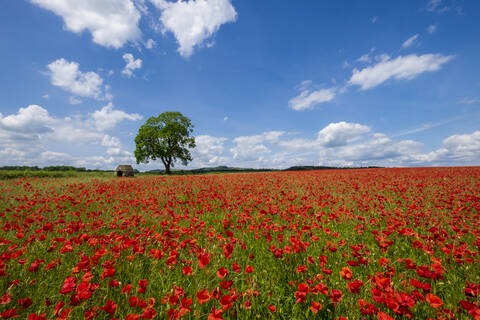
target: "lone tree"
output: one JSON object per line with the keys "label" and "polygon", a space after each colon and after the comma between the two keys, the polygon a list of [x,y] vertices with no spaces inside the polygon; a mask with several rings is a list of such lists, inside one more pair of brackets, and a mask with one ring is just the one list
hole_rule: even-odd
{"label": "lone tree", "polygon": [[174,163],[178,160],[182,161],[183,165],[187,165],[187,163],[193,159],[188,148],[195,148],[195,138],[191,135],[194,126],[192,125],[190,120],[179,112],[165,112],[156,117],[151,117],[141,126],[135,139],[136,147],[134,153],[137,164],[142,163],[147,163],[151,160],[161,159],[165,167],[165,172],[170,175],[170,168],[174,167]]}

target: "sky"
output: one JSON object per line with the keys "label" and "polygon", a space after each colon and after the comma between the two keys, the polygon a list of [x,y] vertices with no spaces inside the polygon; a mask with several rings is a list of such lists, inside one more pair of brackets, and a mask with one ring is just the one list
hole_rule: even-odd
{"label": "sky", "polygon": [[[150,117],[166,111],[178,111],[192,120],[197,144],[189,168],[210,167],[221,165],[258,168],[285,168],[296,165],[352,166],[480,166],[480,1],[454,0],[395,1],[333,1],[301,0],[295,1],[261,0],[15,0],[2,2],[0,13],[1,68],[0,79],[0,165],[69,165],[94,169],[113,169],[119,164],[131,164],[141,171],[163,168],[161,161],[136,165],[134,139],[140,126]],[[184,168],[179,162],[174,168]]]}

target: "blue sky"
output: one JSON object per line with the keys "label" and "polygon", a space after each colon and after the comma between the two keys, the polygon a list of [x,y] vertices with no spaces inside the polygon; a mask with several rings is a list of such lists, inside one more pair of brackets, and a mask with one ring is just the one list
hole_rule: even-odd
{"label": "blue sky", "polygon": [[[3,2],[0,14],[1,62],[0,85],[0,165],[69,165],[111,169],[121,163],[136,164],[133,155],[135,134],[146,119],[166,111],[180,111],[193,121],[197,143],[190,168],[218,165],[283,168],[294,165],[379,166],[458,166],[480,164],[480,40],[480,4],[476,1],[442,0],[410,1],[370,1],[368,6],[361,2],[301,0],[297,1],[203,0],[176,1],[158,0],[20,0]],[[141,170],[162,168],[161,161],[137,166]]]}

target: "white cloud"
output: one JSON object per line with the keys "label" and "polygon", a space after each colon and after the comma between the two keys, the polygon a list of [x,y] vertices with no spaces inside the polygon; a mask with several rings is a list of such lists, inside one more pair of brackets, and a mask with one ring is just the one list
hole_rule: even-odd
{"label": "white cloud", "polygon": [[466,98],[468,97],[464,98],[458,101],[457,104],[466,104],[468,105],[480,103],[480,99],[478,98]]}
{"label": "white cloud", "polygon": [[403,79],[410,80],[425,72],[431,72],[440,70],[442,65],[453,59],[455,56],[446,56],[439,54],[429,54],[419,55],[421,56],[413,54],[405,56],[400,56],[392,60],[388,59],[380,62],[374,65],[361,70],[355,69],[348,83],[351,85],[357,85],[361,87],[361,90],[371,89],[392,78],[398,80]]}
{"label": "white cloud", "polygon": [[476,131],[470,134],[463,134],[453,135],[443,140],[443,145],[446,150],[448,150],[448,154],[445,156],[448,158],[455,161],[470,162],[476,162],[477,165],[480,160],[480,131]]}
{"label": "white cloud", "polygon": [[107,147],[112,148],[116,148],[120,147],[121,144],[119,139],[116,137],[111,136],[107,134],[105,134],[102,138],[101,145]]}
{"label": "white cloud", "polygon": [[[20,108],[17,113],[4,116],[0,114],[0,165],[47,165],[56,164],[97,166],[103,161],[102,167],[107,168],[114,162],[126,161],[133,162],[131,153],[123,150],[119,138],[106,134],[96,127],[92,114],[87,117],[77,116],[61,118],[51,116],[47,110],[37,105],[31,105],[24,108]],[[88,153],[81,153],[93,148],[105,147],[108,157],[98,156],[93,158]],[[108,109],[117,122],[121,117],[123,111]],[[78,155],[72,156],[63,151],[70,148],[76,148]],[[137,117],[125,113],[127,119]]]}
{"label": "white cloud", "polygon": [[318,136],[317,140],[325,147],[336,147],[345,145],[357,140],[360,139],[363,134],[370,132],[370,128],[371,127],[355,123],[348,123],[343,121],[336,123],[331,123],[324,128],[318,132]]}
{"label": "white cloud", "polygon": [[41,107],[37,105],[31,105],[25,108],[20,108],[17,114],[14,114],[3,117],[0,112],[0,129],[11,131],[17,133],[39,134],[42,133],[50,132],[53,130],[49,127],[55,120],[49,115],[48,111]]}
{"label": "white cloud", "polygon": [[480,131],[476,131],[470,134],[461,134],[453,135],[443,140],[443,147],[426,154],[417,156],[419,161],[432,163],[452,165],[450,164],[463,165],[478,165],[480,157]]}
{"label": "white cloud", "polygon": [[289,102],[289,106],[294,110],[299,110],[312,109],[316,105],[322,103],[328,102],[334,99],[336,95],[336,88],[331,88],[327,89],[322,89],[314,91],[307,90],[303,90],[299,95],[293,98]]}
{"label": "white cloud", "polygon": [[126,65],[122,73],[123,74],[130,78],[133,74],[133,71],[142,67],[142,60],[140,59],[134,59],[133,55],[129,53],[124,53],[123,58],[126,63]]}
{"label": "white cloud", "polygon": [[182,56],[187,57],[191,56],[195,48],[199,46],[219,30],[220,26],[226,23],[236,21],[237,13],[229,0],[193,0],[172,2],[164,0],[151,0],[161,11],[160,21],[162,24],[163,32],[172,32],[174,35],[179,45],[178,51]]}
{"label": "white cloud", "polygon": [[416,34],[414,35],[409,38],[404,42],[403,41],[402,48],[407,48],[413,45],[418,38],[419,38],[419,34]]}
{"label": "white cloud", "polygon": [[226,117],[223,118],[224,121],[226,121],[230,118],[226,116]]}
{"label": "white cloud", "polygon": [[152,49],[156,44],[156,42],[152,39],[148,39],[145,44],[145,47],[148,49]]}
{"label": "white cloud", "polygon": [[199,135],[195,137],[196,147],[192,152],[193,160],[192,165],[200,167],[209,166],[220,165],[224,165],[229,160],[223,156],[224,150],[224,144],[227,139],[223,137],[215,137],[207,135]]}
{"label": "white cloud", "polygon": [[380,133],[375,133],[371,139],[365,142],[354,144],[345,145],[338,150],[335,155],[337,158],[349,161],[362,162],[380,161],[381,160],[393,163],[395,162],[404,163],[412,160],[412,155],[418,154],[421,150],[422,144],[418,142],[410,140],[396,141],[391,140],[387,135]]}
{"label": "white cloud", "polygon": [[377,22],[378,18],[379,17],[375,16],[370,19],[370,20],[373,24]]}
{"label": "white cloud", "polygon": [[441,5],[442,1],[443,0],[429,0],[426,6],[427,10],[430,11],[434,11]]}
{"label": "white cloud", "polygon": [[102,87],[103,83],[103,79],[95,72],[83,72],[79,70],[79,64],[76,62],[69,62],[62,58],[53,62],[48,65],[50,79],[52,84],[61,88],[66,91],[79,96],[99,99],[103,99],[103,91]]}
{"label": "white cloud", "polygon": [[112,129],[119,122],[123,120],[137,121],[142,119],[141,115],[135,113],[129,114],[121,110],[114,110],[114,105],[111,103],[107,103],[109,104],[105,106],[100,110],[95,111],[92,115],[96,128],[101,131]]}
{"label": "white cloud", "polygon": [[283,131],[269,131],[271,132],[266,132],[259,135],[246,136],[242,136],[236,137],[233,141],[235,144],[235,146],[229,150],[233,155],[233,159],[237,160],[246,161],[255,161],[261,159],[261,155],[272,151],[269,148],[265,146],[264,142],[273,143],[277,143],[279,139],[284,133]]}
{"label": "white cloud", "polygon": [[73,96],[72,95],[69,99],[69,103],[73,105],[80,104],[82,103],[82,100],[79,99]]}
{"label": "white cloud", "polygon": [[367,63],[371,62],[371,56],[370,56],[375,50],[374,46],[373,48],[371,48],[369,52],[363,55],[355,61],[361,62],[363,62]]}
{"label": "white cloud", "polygon": [[46,94],[42,96],[42,98],[47,99],[49,99],[49,95],[47,94]]}
{"label": "white cloud", "polygon": [[134,42],[140,38],[141,32],[138,25],[141,15],[134,5],[131,0],[31,0],[31,2],[45,9],[49,10],[62,17],[64,21],[66,29],[75,33],[79,34],[87,29],[91,34],[94,42],[100,45],[108,47],[119,48],[129,41]]}
{"label": "white cloud", "polygon": [[430,34],[432,34],[436,31],[437,27],[437,25],[429,25],[427,28],[427,32]]}

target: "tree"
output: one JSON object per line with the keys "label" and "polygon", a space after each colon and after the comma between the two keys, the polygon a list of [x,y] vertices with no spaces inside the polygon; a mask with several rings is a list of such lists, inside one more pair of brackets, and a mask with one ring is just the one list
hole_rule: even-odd
{"label": "tree", "polygon": [[187,165],[192,159],[189,149],[195,147],[195,138],[191,135],[194,126],[192,125],[190,120],[179,112],[165,112],[156,117],[151,117],[141,126],[135,139],[136,147],[134,154],[136,159],[137,164],[142,163],[147,163],[151,160],[161,159],[165,167],[165,172],[170,175],[170,168],[174,167],[174,163],[178,160],[182,161],[183,165]]}

